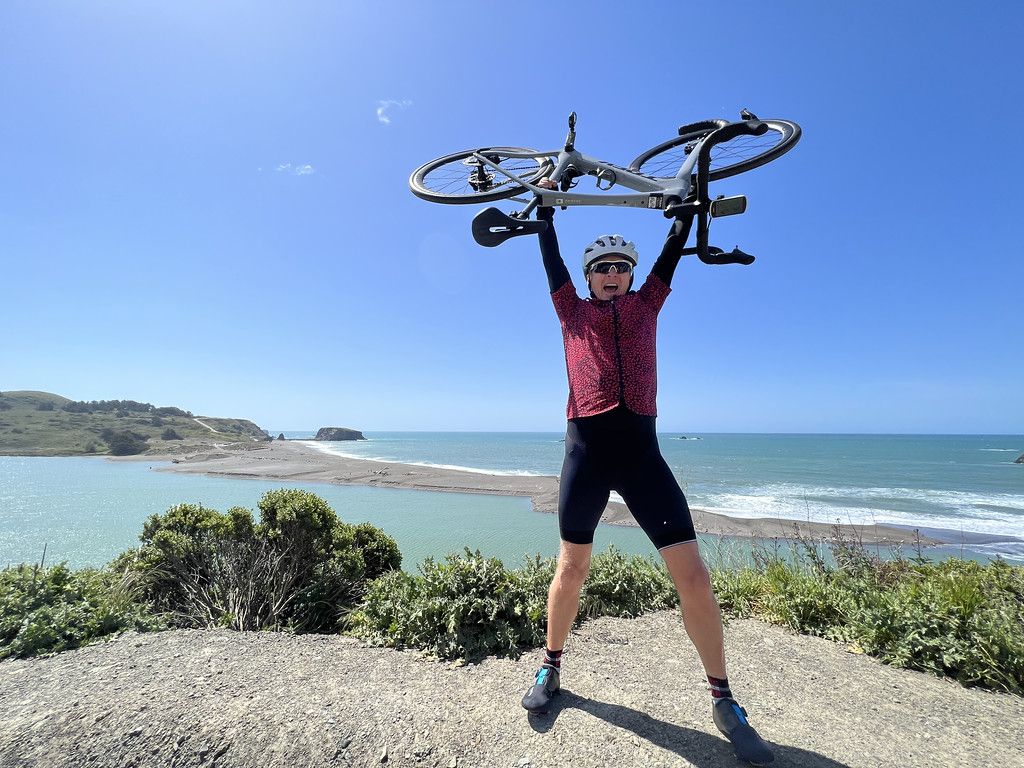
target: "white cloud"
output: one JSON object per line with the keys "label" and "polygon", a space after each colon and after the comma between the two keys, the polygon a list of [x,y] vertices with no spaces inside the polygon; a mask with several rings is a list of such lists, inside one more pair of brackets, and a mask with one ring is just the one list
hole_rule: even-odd
{"label": "white cloud", "polygon": [[314,168],[309,164],[299,165],[293,165],[290,163],[285,163],[278,165],[275,169],[277,172],[300,176],[305,176],[314,174],[315,172]]}
{"label": "white cloud", "polygon": [[378,121],[386,125],[391,124],[391,118],[388,113],[389,110],[398,109],[404,109],[412,105],[412,101],[408,100],[383,100],[378,102],[378,106],[376,112]]}

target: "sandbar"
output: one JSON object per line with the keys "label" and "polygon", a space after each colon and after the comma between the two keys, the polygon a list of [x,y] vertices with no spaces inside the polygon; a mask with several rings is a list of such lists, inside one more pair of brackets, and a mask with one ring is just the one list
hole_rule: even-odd
{"label": "sandbar", "polygon": [[[327,482],[332,484],[528,497],[538,512],[557,513],[558,477],[552,476],[504,475],[346,457],[324,451],[310,441],[268,441],[264,443],[226,447],[182,456],[140,456],[135,459],[172,461],[157,470],[228,477],[303,482]],[[691,512],[697,533],[721,536],[766,539],[833,538],[837,532],[867,544],[938,544],[941,539],[895,525],[866,525],[836,524],[775,518],[747,518],[728,516],[693,508]],[[601,521],[611,525],[637,526],[625,504],[610,500]]]}

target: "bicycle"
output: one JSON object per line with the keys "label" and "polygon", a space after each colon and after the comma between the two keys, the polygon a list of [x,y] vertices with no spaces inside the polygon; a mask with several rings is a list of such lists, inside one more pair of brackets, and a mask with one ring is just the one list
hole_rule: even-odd
{"label": "bicycle", "polygon": [[[513,237],[545,231],[548,222],[528,219],[537,206],[608,205],[662,210],[667,218],[694,215],[697,220],[697,246],[683,250],[684,255],[696,254],[706,264],[753,263],[754,257],[736,248],[729,253],[708,244],[710,219],[745,213],[745,195],[709,197],[708,184],[761,166],[789,152],[801,138],[801,128],[795,122],[778,119],[762,120],[742,109],[740,122],[712,119],[680,126],[677,136],[638,155],[627,168],[587,156],[575,149],[577,113],[569,114],[569,130],[562,150],[541,151],[516,147],[492,147],[461,151],[432,160],[416,169],[409,178],[410,190],[421,199],[444,204],[470,204],[507,199],[526,204],[523,210],[507,215],[492,206],[475,215],[471,229],[477,244],[492,248]],[[582,176],[593,176],[600,194],[571,192]],[[559,188],[552,190],[534,183],[548,177]],[[610,194],[616,183],[629,189],[630,193]],[[516,197],[527,192],[533,193],[532,199]]]}

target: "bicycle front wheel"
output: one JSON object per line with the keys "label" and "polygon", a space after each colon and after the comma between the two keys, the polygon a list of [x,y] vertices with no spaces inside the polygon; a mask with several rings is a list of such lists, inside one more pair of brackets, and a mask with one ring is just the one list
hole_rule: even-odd
{"label": "bicycle front wheel", "polygon": [[[783,155],[795,146],[801,135],[801,127],[792,121],[771,119],[762,121],[769,126],[769,130],[761,136],[742,135],[711,147],[710,181],[727,178],[763,165]],[[648,150],[637,157],[630,165],[630,169],[658,178],[674,178],[697,142],[709,134],[712,130],[699,130],[676,137]]]}
{"label": "bicycle front wheel", "polygon": [[[533,182],[549,174],[553,168],[551,158],[531,149],[508,147],[496,147],[459,152],[436,159],[415,170],[409,180],[411,191],[419,197],[432,202],[450,204],[472,204],[504,199],[526,191],[520,182]],[[481,161],[474,155],[480,155],[504,169],[512,178]],[[510,153],[533,155],[533,157],[511,157]]]}

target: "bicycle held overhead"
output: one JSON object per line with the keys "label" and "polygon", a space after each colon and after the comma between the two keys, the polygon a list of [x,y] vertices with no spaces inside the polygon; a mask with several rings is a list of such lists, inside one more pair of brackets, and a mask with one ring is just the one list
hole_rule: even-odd
{"label": "bicycle held overhead", "polygon": [[[473,234],[478,243],[491,247],[517,235],[535,233],[563,343],[568,388],[564,458],[558,484],[559,553],[548,593],[544,657],[520,704],[534,718],[550,712],[561,689],[565,646],[578,615],[581,590],[589,572],[596,529],[614,491],[661,555],[679,598],[686,631],[694,645],[710,687],[713,722],[743,761],[762,766],[774,760],[773,749],[760,737],[733,694],[726,664],[721,613],[703,560],[690,508],[677,478],[661,454],[657,434],[657,324],[681,256],[688,251],[711,263],[751,263],[754,258],[738,250],[727,254],[707,244],[709,218],[743,213],[745,197],[709,199],[708,182],[762,165],[789,150],[799,138],[800,128],[786,120],[762,121],[745,112],[742,122],[711,121],[683,126],[676,137],[641,154],[626,168],[588,157],[576,149],[575,114],[570,115],[568,136],[563,149],[547,152],[507,147],[469,150],[437,159],[414,171],[409,183],[417,195],[436,202],[465,203],[513,198],[526,206],[511,216],[491,207],[474,217]],[[581,298],[560,250],[554,224],[555,206],[616,205],[662,210],[672,221],[660,253],[637,291],[632,289],[639,254],[635,244],[616,234],[602,234],[583,250],[579,261],[589,297]],[[594,176],[598,192],[585,194],[574,189],[579,178]],[[699,223],[697,248],[684,248],[695,221]],[[649,663],[641,653],[636,663]],[[617,184],[630,192],[616,193]]]}
{"label": "bicycle held overhead", "polygon": [[[528,218],[538,206],[570,207],[584,205],[635,207],[660,210],[669,218],[694,215],[697,223],[697,246],[683,250],[709,264],[752,263],[755,258],[737,248],[728,253],[707,243],[710,219],[741,214],[747,209],[744,195],[710,198],[707,184],[759,167],[785,154],[798,142],[802,129],[792,121],[777,119],[761,120],[744,109],[738,122],[715,119],[680,126],[678,135],[638,155],[626,168],[585,155],[576,149],[576,112],[569,114],[569,132],[561,149],[542,151],[517,147],[491,147],[461,151],[431,161],[414,170],[409,181],[412,192],[427,201],[450,204],[472,204],[508,199],[525,204],[522,210],[507,214],[491,206],[475,216],[472,228],[474,239],[481,245],[493,248],[511,237],[541,232],[548,224]],[[574,191],[580,177],[594,176],[597,194]],[[554,181],[558,189],[537,185],[543,179]],[[612,192],[615,186],[625,187],[630,192]],[[532,199],[520,196],[532,193]]]}

